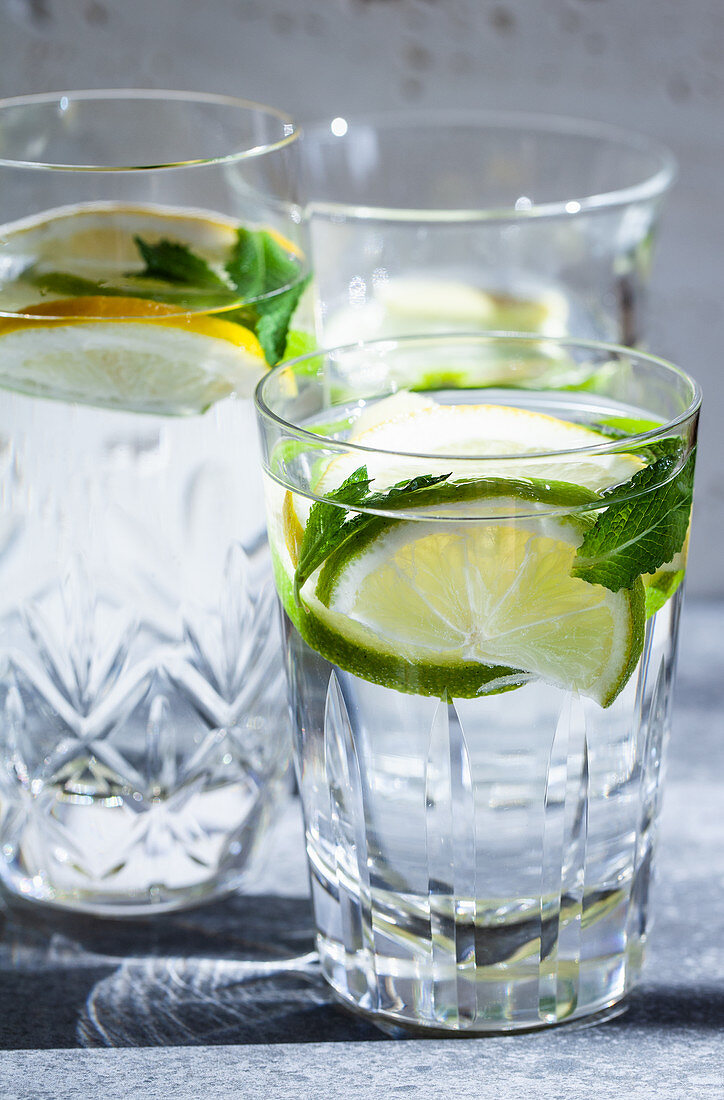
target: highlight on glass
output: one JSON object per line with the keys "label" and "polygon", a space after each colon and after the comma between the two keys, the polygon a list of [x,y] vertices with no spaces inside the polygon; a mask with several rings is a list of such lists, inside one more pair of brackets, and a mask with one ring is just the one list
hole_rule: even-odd
{"label": "highlight on glass", "polygon": [[407,111],[339,118],[308,125],[300,149],[315,279],[316,327],[325,347],[389,336],[453,331],[516,331],[595,338],[635,346],[645,345],[648,327],[648,284],[660,215],[676,173],[672,153],[646,137],[601,123],[542,115],[470,110]]}

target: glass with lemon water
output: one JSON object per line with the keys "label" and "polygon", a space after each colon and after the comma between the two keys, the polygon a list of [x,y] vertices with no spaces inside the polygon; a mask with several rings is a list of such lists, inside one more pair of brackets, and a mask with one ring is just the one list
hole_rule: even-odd
{"label": "glass with lemon water", "polygon": [[[635,982],[642,961],[662,753],[668,729],[675,646],[691,506],[697,391],[684,375],[660,361],[602,345],[513,338],[450,336],[391,340],[338,350],[284,366],[260,385],[257,399],[264,443],[270,541],[284,626],[309,864],[323,971],[339,995],[384,1026],[481,1032],[535,1027],[590,1015],[617,1003]],[[497,379],[507,363],[506,384],[486,385],[493,363]]]}
{"label": "glass with lemon water", "polygon": [[[305,282],[304,262],[282,191],[292,123],[266,109],[217,97],[110,91],[0,103],[0,168],[5,216],[0,231],[0,446],[2,507],[0,641],[0,876],[8,890],[28,899],[115,915],[188,905],[240,885],[276,811],[288,758],[288,724],[279,688],[282,675],[263,520],[263,502],[251,395],[258,378],[295,343],[289,327]],[[262,167],[268,160],[278,191],[262,188]],[[58,164],[34,164],[38,149]],[[117,164],[168,166],[126,169]]]}

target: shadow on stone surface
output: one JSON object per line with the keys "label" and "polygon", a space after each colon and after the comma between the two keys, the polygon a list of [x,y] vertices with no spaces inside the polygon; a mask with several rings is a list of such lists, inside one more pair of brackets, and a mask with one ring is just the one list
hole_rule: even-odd
{"label": "shadow on stone surface", "polygon": [[[0,1049],[52,1049],[74,1047],[133,1047],[322,1042],[385,1041],[385,1036],[367,1022],[337,1006],[319,971],[315,954],[310,900],[265,896],[232,897],[201,909],[141,920],[110,921],[52,912],[32,906],[17,906],[0,913]],[[695,979],[690,987],[647,983],[630,997],[625,1015],[606,1024],[606,1029],[646,1032],[661,1029],[724,1030],[724,988]]]}
{"label": "shadow on stone surface", "polygon": [[48,1049],[81,1046],[172,1046],[384,1039],[378,1030],[337,1008],[317,968],[309,899],[238,895],[199,909],[138,920],[103,920],[15,904],[0,914],[0,1049]]}
{"label": "shadow on stone surface", "polygon": [[629,997],[627,1012],[622,1018],[611,1022],[610,1027],[634,1028],[638,1029],[685,1028],[724,1031],[724,987],[699,983],[694,988],[682,987],[643,986]]}

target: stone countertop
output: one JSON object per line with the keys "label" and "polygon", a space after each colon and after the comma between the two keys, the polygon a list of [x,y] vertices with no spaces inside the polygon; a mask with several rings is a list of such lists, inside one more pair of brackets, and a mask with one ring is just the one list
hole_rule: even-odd
{"label": "stone countertop", "polygon": [[658,848],[658,870],[653,904],[656,915],[642,984],[630,998],[626,1013],[597,1027],[569,1026],[528,1035],[478,1039],[392,1040],[336,1005],[316,969],[298,806],[292,803],[278,828],[269,872],[258,874],[251,893],[203,908],[146,922],[104,922],[9,909],[0,915],[0,1095],[4,1098],[90,1098],[117,1094],[182,1100],[211,1097],[327,1098],[410,1096],[496,1098],[518,1095],[577,1100],[583,1097],[724,1098],[724,660],[724,605],[690,601],[684,612],[678,685]]}

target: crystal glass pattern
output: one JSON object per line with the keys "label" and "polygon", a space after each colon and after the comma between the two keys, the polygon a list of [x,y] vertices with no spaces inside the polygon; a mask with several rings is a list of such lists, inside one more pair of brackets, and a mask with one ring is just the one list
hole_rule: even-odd
{"label": "crystal glass pattern", "polygon": [[[386,1030],[478,1034],[534,1028],[596,1016],[619,1005],[639,978],[650,921],[649,898],[664,756],[670,721],[699,395],[695,383],[663,361],[608,345],[538,338],[452,335],[394,339],[337,349],[286,365],[259,384],[257,403],[263,438],[270,539],[284,623],[298,774],[322,969],[337,994]],[[625,585],[608,578],[570,585],[570,562],[554,539],[579,541],[607,516],[632,525],[619,539],[621,557],[650,530],[677,550],[669,562],[654,568],[658,550],[650,546]],[[486,411],[555,432],[587,427],[578,450],[479,453],[464,436],[444,454],[435,430],[449,412],[460,429]],[[579,601],[591,597],[628,607],[628,642],[611,640],[604,661],[621,645],[613,689],[599,694],[571,671],[581,652],[597,652],[602,629]],[[489,676],[467,655],[492,644],[511,655]],[[559,658],[543,672],[530,671],[556,635],[563,640]],[[616,485],[577,496],[590,471]],[[352,473],[361,463],[374,479],[366,490]],[[493,363],[497,384],[485,385]],[[408,433],[419,416],[421,435]],[[441,483],[418,484],[431,474]]]}
{"label": "crystal glass pattern", "polygon": [[[187,905],[240,886],[252,872],[279,798],[286,795],[289,730],[264,528],[257,439],[250,395],[266,365],[254,324],[274,295],[293,294],[304,277],[293,157],[297,132],[291,120],[270,109],[222,97],[162,92],[100,92],[31,97],[0,103],[0,490],[2,501],[0,536],[0,876],[7,889],[31,900],[98,913],[131,914]],[[254,297],[232,282],[234,251],[250,240],[283,266],[271,293],[259,285]]]}

